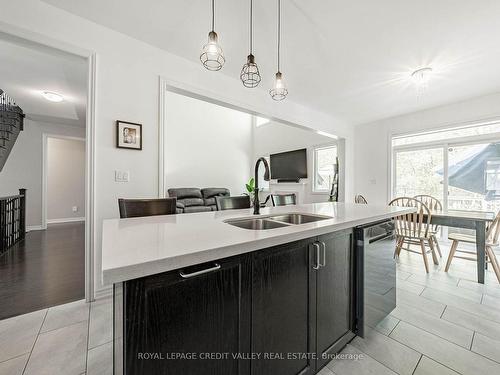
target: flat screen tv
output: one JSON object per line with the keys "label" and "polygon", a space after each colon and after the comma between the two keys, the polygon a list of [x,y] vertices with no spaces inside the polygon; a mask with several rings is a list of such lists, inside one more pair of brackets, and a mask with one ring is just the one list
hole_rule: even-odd
{"label": "flat screen tv", "polygon": [[297,150],[273,154],[270,155],[270,160],[271,178],[286,181],[297,181],[301,178],[307,178],[307,149],[300,149]]}

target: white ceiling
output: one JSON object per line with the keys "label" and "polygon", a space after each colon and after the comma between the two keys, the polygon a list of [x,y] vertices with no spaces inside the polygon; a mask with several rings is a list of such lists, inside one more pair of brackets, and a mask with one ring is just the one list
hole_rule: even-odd
{"label": "white ceiling", "polygon": [[[23,110],[27,117],[35,120],[79,126],[85,126],[87,67],[85,59],[53,49],[19,39],[0,34],[0,86]],[[52,91],[60,94],[66,99],[62,102],[56,103],[48,101],[42,97],[41,91]]]}
{"label": "white ceiling", "polygon": [[[500,91],[500,75],[498,71],[500,60],[500,0],[421,0],[417,1],[397,0],[306,0],[283,0],[283,49],[282,68],[292,100],[334,115],[354,124],[367,122]],[[210,0],[150,0],[146,2],[134,0],[44,0],[44,1],[193,61],[198,61],[200,49],[206,40],[210,22]],[[227,61],[221,73],[237,78],[248,53],[248,1],[217,0],[217,28]],[[255,42],[254,54],[263,76],[262,87],[267,89],[271,86],[275,65],[276,0],[254,0]],[[416,90],[409,80],[412,70],[429,65],[435,70],[424,100],[417,100]]]}

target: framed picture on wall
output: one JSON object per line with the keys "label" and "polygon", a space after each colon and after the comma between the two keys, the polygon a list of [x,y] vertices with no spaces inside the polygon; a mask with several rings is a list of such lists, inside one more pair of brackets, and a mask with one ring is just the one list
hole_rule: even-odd
{"label": "framed picture on wall", "polygon": [[117,135],[117,147],[122,148],[138,150],[142,150],[142,125],[140,124],[122,121],[116,121]]}

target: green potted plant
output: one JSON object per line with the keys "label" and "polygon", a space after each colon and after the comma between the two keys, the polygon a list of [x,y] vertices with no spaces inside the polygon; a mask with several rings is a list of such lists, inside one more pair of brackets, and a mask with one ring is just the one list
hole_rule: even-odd
{"label": "green potted plant", "polygon": [[247,194],[250,198],[251,202],[253,203],[255,191],[255,182],[254,178],[250,178],[250,180],[245,185],[247,193],[244,194]]}

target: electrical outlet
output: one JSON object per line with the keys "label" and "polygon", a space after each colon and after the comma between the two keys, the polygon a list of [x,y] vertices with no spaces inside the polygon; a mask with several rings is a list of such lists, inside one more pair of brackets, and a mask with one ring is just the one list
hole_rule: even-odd
{"label": "electrical outlet", "polygon": [[129,171],[124,171],[122,174],[122,181],[125,182],[129,182],[130,176],[130,175]]}
{"label": "electrical outlet", "polygon": [[77,206],[73,206],[72,209],[73,212],[78,212],[78,207]]}

